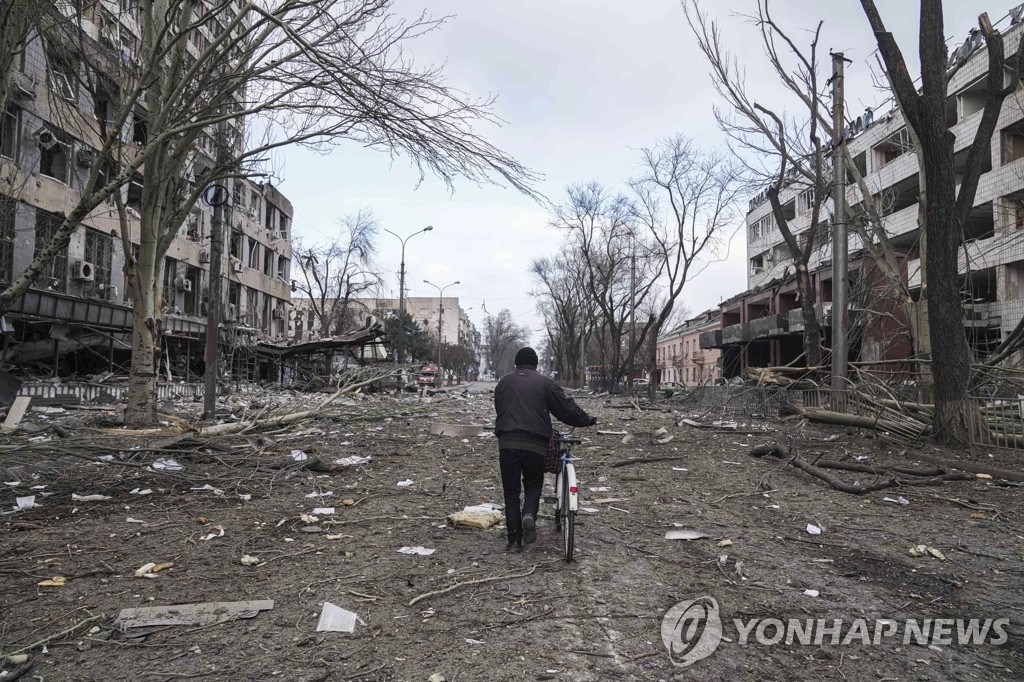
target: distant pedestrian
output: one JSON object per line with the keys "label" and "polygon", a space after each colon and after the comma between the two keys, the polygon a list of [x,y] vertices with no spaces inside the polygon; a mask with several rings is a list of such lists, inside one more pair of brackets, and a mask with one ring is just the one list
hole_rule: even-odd
{"label": "distant pedestrian", "polygon": [[[536,540],[536,523],[544,476],[544,460],[553,431],[550,415],[571,426],[582,427],[596,425],[597,419],[588,414],[566,395],[560,386],[549,378],[537,372],[538,356],[532,348],[527,347],[520,350],[515,357],[515,370],[501,378],[495,390],[495,406],[496,412],[495,433],[498,439],[500,467],[504,497],[508,550],[521,551],[523,541],[530,544]],[[520,509],[520,493],[524,493]]]}

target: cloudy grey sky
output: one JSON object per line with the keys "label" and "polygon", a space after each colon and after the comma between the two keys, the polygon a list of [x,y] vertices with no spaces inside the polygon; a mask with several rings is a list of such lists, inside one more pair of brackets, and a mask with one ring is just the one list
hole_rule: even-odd
{"label": "cloudy grey sky", "polygon": [[[495,112],[506,124],[482,129],[493,142],[545,178],[538,189],[553,201],[559,201],[570,183],[594,179],[615,188],[637,170],[638,149],[680,132],[710,149],[725,145],[711,112],[716,98],[678,0],[397,0],[398,11],[411,15],[424,10],[436,17],[450,16],[442,27],[408,45],[419,65],[445,64],[448,85],[476,96],[497,95]],[[283,189],[295,206],[295,230],[310,242],[334,235],[340,216],[371,208],[386,228],[403,235],[433,224],[434,231],[411,239],[406,253],[410,295],[431,295],[424,278],[441,285],[458,279],[462,284],[450,289],[480,329],[483,318],[482,302],[492,314],[508,307],[519,322],[539,329],[527,268],[531,259],[553,253],[561,239],[542,206],[510,189],[459,183],[454,194],[433,177],[417,186],[418,176],[405,161],[348,144],[325,156],[291,148],[282,154]],[[887,99],[872,86],[869,65],[875,47],[858,0],[775,0],[771,6],[777,21],[805,44],[818,20],[825,20],[820,46],[826,62],[829,49],[843,51],[853,62],[847,68],[847,106],[856,112]],[[722,23],[725,43],[744,63],[756,97],[770,102],[777,92],[762,61],[755,29],[738,16],[756,8],[754,0],[703,1],[703,10]],[[744,231],[738,229],[726,261],[712,265],[683,290],[683,304],[697,313],[746,288]],[[945,26],[951,48],[959,45],[982,11],[998,22],[1015,3],[1004,0],[945,0]],[[916,74],[917,1],[911,0],[876,0],[889,28],[895,33]],[[397,295],[399,240],[383,233],[379,240],[380,261],[392,294]]]}

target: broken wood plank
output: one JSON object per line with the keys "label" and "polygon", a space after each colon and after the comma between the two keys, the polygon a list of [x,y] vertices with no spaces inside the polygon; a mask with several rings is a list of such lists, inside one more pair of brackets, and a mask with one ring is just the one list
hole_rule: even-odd
{"label": "broken wood plank", "polygon": [[0,430],[7,431],[7,432],[16,430],[27,410],[32,399],[30,396],[17,396],[14,401]]}

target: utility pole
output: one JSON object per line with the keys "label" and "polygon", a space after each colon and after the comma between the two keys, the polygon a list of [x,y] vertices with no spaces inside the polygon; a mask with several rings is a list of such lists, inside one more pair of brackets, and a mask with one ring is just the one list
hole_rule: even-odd
{"label": "utility pole", "polygon": [[[219,330],[222,317],[222,283],[224,238],[223,231],[225,204],[229,201],[228,190],[225,185],[214,183],[208,188],[205,197],[206,202],[213,206],[213,215],[211,223],[211,239],[205,346],[204,407],[204,418],[211,419],[215,417],[219,370],[218,353]],[[222,171],[227,161],[228,151],[226,147],[226,122],[222,121],[218,126],[216,144],[216,162],[218,170]]]}
{"label": "utility pole", "polygon": [[847,290],[848,244],[845,208],[846,172],[843,153],[845,120],[844,113],[844,64],[846,60],[843,53],[832,53],[833,73],[832,77],[833,105],[833,146],[832,150],[834,203],[833,214],[832,266],[833,270],[832,287],[832,340],[831,367],[832,375],[831,386],[834,391],[845,391],[847,387],[848,342],[846,336],[846,312],[848,304]]}
{"label": "utility pole", "polygon": [[632,395],[635,370],[634,366],[635,350],[635,295],[636,291],[635,287],[636,273],[636,252],[635,233],[631,232],[631,264],[630,287],[630,328],[629,361],[628,365],[629,369],[629,373],[627,379],[627,386],[629,394]]}
{"label": "utility pole", "polygon": [[442,333],[443,315],[444,311],[443,306],[443,294],[444,290],[454,285],[460,284],[460,281],[456,281],[442,287],[440,287],[426,280],[422,281],[438,290],[439,296],[439,311],[438,334],[437,359],[438,371],[441,372],[442,380],[444,375],[441,363],[442,359]]}
{"label": "utility pole", "polygon": [[396,360],[399,365],[403,362],[404,340],[405,332],[404,325],[404,314],[405,310],[404,306],[405,294],[405,247],[409,239],[415,235],[431,231],[433,227],[429,226],[412,234],[404,238],[389,230],[383,229],[400,240],[402,246],[401,251],[400,276],[399,317],[400,322],[397,343],[397,356]]}

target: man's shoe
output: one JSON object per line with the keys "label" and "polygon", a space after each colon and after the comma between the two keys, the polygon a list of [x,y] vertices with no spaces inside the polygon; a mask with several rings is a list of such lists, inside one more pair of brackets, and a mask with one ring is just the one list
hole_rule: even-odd
{"label": "man's shoe", "polygon": [[529,515],[525,515],[522,520],[523,530],[523,541],[528,544],[534,543],[537,539],[536,522],[533,516]]}
{"label": "man's shoe", "polygon": [[514,539],[510,539],[506,547],[506,551],[519,553],[522,552],[522,540]]}

